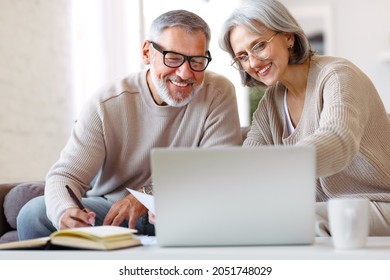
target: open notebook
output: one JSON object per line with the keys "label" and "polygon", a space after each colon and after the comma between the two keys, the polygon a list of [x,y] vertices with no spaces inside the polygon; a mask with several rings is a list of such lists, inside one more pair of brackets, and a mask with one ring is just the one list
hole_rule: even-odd
{"label": "open notebook", "polygon": [[69,229],[65,229],[57,231],[46,237],[0,244],[0,250],[21,249],[56,249],[60,248],[77,249],[111,250],[125,248],[141,245],[141,241],[133,235],[137,232],[137,231],[123,227],[115,226],[96,226],[94,227],[84,227]]}
{"label": "open notebook", "polygon": [[314,242],[315,197],[315,149],[311,147],[268,146],[256,148],[230,147],[193,149],[187,148],[166,149],[160,148],[153,150],[151,154],[154,199],[156,215],[156,234],[158,246],[198,246],[243,245],[310,244]]}

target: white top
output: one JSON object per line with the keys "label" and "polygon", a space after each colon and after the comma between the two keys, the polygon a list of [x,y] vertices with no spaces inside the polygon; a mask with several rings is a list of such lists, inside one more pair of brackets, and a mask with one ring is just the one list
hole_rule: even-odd
{"label": "white top", "polygon": [[291,120],[291,119],[288,108],[287,103],[287,88],[285,89],[284,100],[284,107],[286,119],[286,127],[287,131],[286,136],[289,136],[293,131],[294,133],[295,128]]}

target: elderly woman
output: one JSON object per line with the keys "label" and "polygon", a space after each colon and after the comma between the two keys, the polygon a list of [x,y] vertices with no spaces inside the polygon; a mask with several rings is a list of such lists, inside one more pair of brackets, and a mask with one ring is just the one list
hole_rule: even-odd
{"label": "elderly woman", "polygon": [[240,72],[243,84],[250,87],[267,86],[266,92],[253,116],[253,122],[244,146],[276,145],[312,145],[316,147],[317,159],[317,184],[316,189],[317,209],[317,235],[326,236],[330,234],[327,219],[327,200],[340,197],[351,198],[366,198],[370,200],[370,235],[390,235],[390,119],[380,98],[372,82],[361,70],[349,61],[342,58],[316,55],[302,29],[284,5],[274,0],[247,0],[240,5],[224,23],[219,43],[221,48],[230,54],[232,58],[231,64]]}

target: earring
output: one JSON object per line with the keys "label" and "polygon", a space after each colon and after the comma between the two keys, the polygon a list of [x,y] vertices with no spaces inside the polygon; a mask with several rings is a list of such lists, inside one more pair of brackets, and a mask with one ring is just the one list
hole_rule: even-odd
{"label": "earring", "polygon": [[293,45],[291,45],[290,44],[289,49],[292,49],[293,47]]}

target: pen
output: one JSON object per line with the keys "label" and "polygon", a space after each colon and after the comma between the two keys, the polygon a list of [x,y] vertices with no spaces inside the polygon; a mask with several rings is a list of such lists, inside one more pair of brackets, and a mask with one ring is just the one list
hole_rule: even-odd
{"label": "pen", "polygon": [[67,184],[66,186],[67,190],[69,194],[72,199],[76,204],[79,208],[81,210],[86,213],[88,213],[87,209],[85,208],[77,197],[72,190]]}

